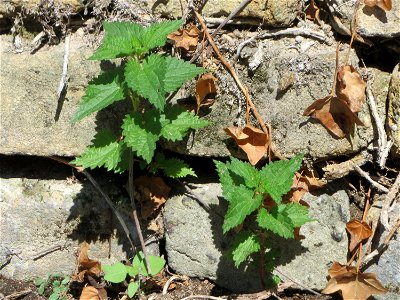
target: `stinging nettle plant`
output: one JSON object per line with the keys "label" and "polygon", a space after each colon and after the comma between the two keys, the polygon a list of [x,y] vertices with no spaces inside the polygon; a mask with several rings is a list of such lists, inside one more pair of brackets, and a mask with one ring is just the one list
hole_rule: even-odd
{"label": "stinging nettle plant", "polygon": [[[270,163],[259,170],[250,164],[231,157],[229,162],[214,161],[219,177],[224,197],[228,202],[228,209],[224,217],[223,232],[225,233],[242,225],[240,232],[235,236],[232,249],[232,258],[237,268],[252,254],[259,253],[261,258],[261,279],[264,278],[264,271],[272,272],[274,265],[274,257],[273,248],[268,238],[275,235],[285,238],[295,238],[295,229],[300,227],[307,222],[314,221],[308,217],[308,208],[298,203],[283,203],[282,197],[290,191],[295,173],[301,166],[303,155],[298,155],[289,160],[284,160]],[[280,279],[273,276],[275,281]],[[268,199],[273,201],[264,201]]]}
{"label": "stinging nettle plant", "polygon": [[[146,28],[130,22],[104,22],[105,35],[100,46],[89,59],[96,60],[107,60],[119,58],[125,58],[124,62],[120,66],[102,73],[90,83],[76,113],[71,120],[75,122],[118,101],[129,99],[132,104],[132,112],[123,119],[121,132],[118,136],[109,130],[100,131],[95,137],[92,145],[79,157],[71,163],[87,168],[104,167],[115,172],[120,173],[128,169],[131,150],[145,165],[149,165],[154,173],[157,168],[162,169],[167,176],[175,178],[196,174],[184,162],[178,159],[168,159],[159,154],[155,156],[157,142],[162,138],[173,142],[182,140],[189,130],[202,128],[208,125],[208,121],[200,119],[194,114],[184,110],[180,106],[167,103],[167,95],[176,90],[184,83],[207,70],[177,58],[157,53],[153,50],[166,45],[167,35],[175,31],[183,24],[183,20],[173,20],[153,24]],[[142,100],[146,98],[147,104]]]}

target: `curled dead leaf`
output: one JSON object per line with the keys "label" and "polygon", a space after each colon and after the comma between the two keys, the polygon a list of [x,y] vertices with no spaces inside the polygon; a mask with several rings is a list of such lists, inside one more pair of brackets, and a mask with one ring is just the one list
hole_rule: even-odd
{"label": "curled dead leaf", "polygon": [[177,48],[180,48],[185,50],[189,52],[193,52],[196,48],[198,43],[199,34],[200,32],[198,28],[194,25],[192,24],[186,29],[180,29],[168,35],[168,39],[170,39]]}
{"label": "curled dead leaf", "polygon": [[374,7],[376,6],[386,11],[390,11],[392,8],[392,0],[364,0],[364,4],[369,7]]}
{"label": "curled dead leaf", "polygon": [[225,132],[233,138],[241,149],[246,153],[250,163],[254,165],[265,155],[270,145],[268,145],[269,142],[268,135],[261,130],[254,127],[250,125],[246,125],[244,128],[234,127],[230,127],[224,128]]}
{"label": "curled dead leaf", "polygon": [[98,289],[92,286],[85,286],[82,291],[80,298],[80,300],[106,300],[107,298],[107,293],[105,289],[104,288],[100,288]]}
{"label": "curled dead leaf", "polygon": [[142,176],[134,180],[134,184],[141,196],[139,200],[140,200],[141,204],[141,215],[144,220],[148,219],[161,205],[165,203],[169,196],[169,193],[171,189],[170,187],[166,185],[162,178],[158,177],[150,177]]}
{"label": "curled dead leaf", "polygon": [[307,7],[305,11],[306,17],[307,19],[315,21],[318,25],[321,24],[320,15],[320,10],[315,3],[315,1],[313,0],[311,0],[310,4]]}
{"label": "curled dead leaf", "polygon": [[385,294],[387,291],[378,280],[374,273],[359,273],[355,267],[348,266],[344,266],[337,262],[335,262],[329,270],[330,279],[322,293],[327,294],[336,293],[334,292],[340,291],[344,300],[367,300],[371,295],[378,294]]}
{"label": "curled dead leaf", "polygon": [[216,83],[217,79],[210,73],[206,73],[199,78],[196,83],[196,95],[197,105],[197,109],[198,111],[201,106],[210,106],[214,103],[214,99],[207,99],[206,97],[211,94],[215,94],[217,92]]}
{"label": "curled dead leaf", "polygon": [[336,91],[338,98],[345,101],[348,105],[351,111],[355,113],[360,112],[365,101],[365,94],[366,84],[359,73],[355,69],[353,66],[346,65],[339,68],[337,75],[337,82]]}
{"label": "curled dead leaf", "polygon": [[348,231],[350,235],[351,239],[350,238],[349,251],[351,252],[364,240],[369,238],[372,234],[372,230],[370,226],[365,222],[363,221],[361,222],[357,220],[352,220],[346,224],[346,228]]}
{"label": "curled dead leaf", "polygon": [[317,119],[334,135],[339,138],[344,138],[352,129],[355,124],[363,126],[363,124],[355,113],[351,111],[347,104],[347,103],[336,97],[329,96],[317,100],[306,109],[303,114],[305,116],[310,116]]}
{"label": "curled dead leaf", "polygon": [[82,245],[80,251],[80,253],[78,259],[78,273],[77,275],[72,277],[73,280],[76,280],[82,282],[84,281],[85,274],[86,274],[93,277],[94,276],[98,277],[100,275],[101,271],[101,264],[99,261],[91,259],[88,256],[89,244],[85,241]]}
{"label": "curled dead leaf", "polygon": [[288,194],[284,195],[284,201],[289,202],[293,202],[300,203],[301,200],[305,193],[322,187],[327,183],[314,176],[316,175],[318,176],[317,172],[313,169],[311,171],[308,167],[304,167],[300,172],[296,172],[293,179],[293,183],[291,189]]}

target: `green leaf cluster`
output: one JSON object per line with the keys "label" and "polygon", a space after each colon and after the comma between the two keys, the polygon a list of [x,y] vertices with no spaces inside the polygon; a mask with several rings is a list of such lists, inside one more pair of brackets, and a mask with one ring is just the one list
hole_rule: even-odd
{"label": "green leaf cluster", "polygon": [[69,276],[65,276],[58,274],[49,274],[44,278],[37,278],[34,282],[38,289],[38,295],[48,295],[48,299],[53,300],[65,300],[69,299],[68,293],[69,289],[69,284],[70,278]]}
{"label": "green leaf cluster", "polygon": [[[130,151],[150,165],[154,157],[157,143],[162,138],[175,142],[183,139],[189,130],[202,128],[208,125],[207,121],[199,118],[193,113],[186,111],[175,105],[167,104],[166,96],[177,89],[185,82],[206,71],[206,70],[174,57],[166,56],[150,52],[155,48],[165,45],[168,34],[177,30],[183,24],[182,20],[162,22],[145,27],[129,22],[118,22],[104,23],[105,36],[100,46],[91,57],[91,59],[102,60],[126,57],[126,63],[112,70],[105,71],[90,82],[72,121],[76,122],[93,113],[105,108],[118,101],[129,99],[133,105],[133,111],[124,118],[120,133],[116,134],[109,131],[99,132],[95,137],[92,145],[79,157],[74,160],[74,164],[89,168],[104,167],[119,173],[127,170]],[[169,160],[159,158],[154,165],[160,167],[167,176],[177,178],[196,174],[180,160]],[[147,107],[142,109],[138,107]]]}
{"label": "green leaf cluster", "polygon": [[[151,277],[155,275],[160,272],[163,268],[165,264],[165,260],[163,258],[156,256],[148,256],[148,259],[152,273],[148,274],[144,259],[144,255],[142,250],[135,255],[131,265],[126,265],[120,262],[115,263],[111,265],[103,265],[102,269],[104,273],[104,279],[110,282],[115,283],[119,283],[124,281],[128,275],[134,279],[140,275],[146,277]],[[131,281],[128,286],[127,292],[129,297],[133,297],[137,291],[139,287],[138,281]]]}
{"label": "green leaf cluster", "polygon": [[[243,231],[236,236],[232,254],[233,259],[237,267],[246,260],[249,255],[260,251],[261,247],[260,239],[256,232],[263,232],[272,233],[285,238],[294,238],[294,229],[301,226],[307,222],[312,221],[308,216],[308,209],[300,204],[294,203],[282,204],[282,197],[290,191],[295,172],[300,168],[303,157],[302,155],[298,155],[289,160],[283,161],[272,162],[259,170],[250,164],[231,157],[229,161],[225,163],[218,161],[214,161],[219,177],[222,188],[224,198],[229,202],[228,209],[224,217],[223,232],[226,233],[230,230],[240,225],[250,216],[254,216],[258,230],[253,230]],[[268,194],[276,204],[270,209],[263,208],[263,201]]]}

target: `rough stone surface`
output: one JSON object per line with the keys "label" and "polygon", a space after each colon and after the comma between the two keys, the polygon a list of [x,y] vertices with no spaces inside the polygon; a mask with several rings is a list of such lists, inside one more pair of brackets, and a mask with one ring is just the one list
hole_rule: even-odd
{"label": "rough stone surface", "polygon": [[[100,73],[100,62],[87,60],[95,48],[86,45],[87,38],[75,33],[71,38],[68,76],[69,80],[68,87],[65,97],[58,100],[56,93],[61,78],[64,52],[64,43],[54,46],[45,47],[33,54],[26,52],[18,54],[12,52],[11,36],[0,35],[1,52],[0,95],[1,100],[0,107],[1,118],[0,123],[0,153],[7,154],[20,154],[74,156],[81,154],[90,143],[97,130],[104,128],[117,128],[119,124],[114,120],[124,114],[123,103],[119,102],[108,109],[88,117],[76,123],[71,123],[70,120],[77,109],[89,81]],[[102,64],[103,68],[107,68],[107,64]]]}
{"label": "rough stone surface", "polygon": [[[211,183],[200,185],[194,190],[195,194],[212,207],[210,213],[204,209],[194,200],[185,196],[179,195],[169,199],[165,207],[164,217],[166,234],[166,248],[168,255],[169,266],[178,273],[215,280],[217,284],[236,292],[254,292],[262,289],[259,282],[258,270],[253,263],[246,269],[242,265],[240,270],[235,269],[228,256],[232,234],[222,235],[223,216],[226,210],[226,202],[222,198],[219,184]],[[302,242],[279,240],[275,241],[279,253],[278,268],[288,276],[310,288],[322,289],[325,285],[325,280],[329,263],[333,261],[346,261],[347,237],[345,230],[345,224],[349,219],[349,199],[344,191],[339,191],[331,194],[323,194],[319,196],[307,195],[305,199],[310,204],[310,215],[319,221],[309,223],[302,227],[301,233],[307,237]]]}
{"label": "rough stone surface", "polygon": [[[117,220],[101,196],[95,191],[90,182],[68,183],[65,175],[57,171],[61,166],[56,166],[42,170],[47,177],[56,179],[43,179],[43,175],[35,178],[37,165],[28,166],[22,171],[16,171],[2,161],[2,169],[0,189],[0,234],[1,238],[0,255],[0,265],[6,262],[10,253],[15,253],[8,264],[1,268],[0,274],[13,279],[25,279],[43,276],[50,272],[71,275],[75,268],[76,256],[83,241],[87,241],[90,245],[89,257],[98,260],[103,264],[109,264],[132,256],[126,237]],[[111,182],[99,182],[111,198],[123,204],[129,201],[121,195],[121,189]],[[135,243],[139,244],[134,225],[128,214],[129,209],[121,205],[120,210],[130,231],[134,237]],[[159,255],[158,245],[153,238],[147,241],[150,252]],[[34,259],[36,255],[49,250],[49,254]],[[111,256],[109,259],[109,236],[111,243]],[[50,250],[58,246],[64,247],[62,249]]]}
{"label": "rough stone surface", "polygon": [[[39,5],[43,5],[43,0],[14,0],[10,1],[0,1],[0,15],[13,15],[15,11],[20,11],[23,7],[25,10],[25,12],[36,11],[38,10]],[[54,3],[54,7],[57,7],[63,9],[69,9],[73,13],[77,13],[85,7],[80,0],[55,0],[51,2]]]}
{"label": "rough stone surface", "polygon": [[389,90],[388,99],[388,110],[387,121],[389,136],[393,140],[394,144],[392,149],[392,153],[400,157],[400,69],[399,71],[400,65],[398,64],[395,68],[392,74]]}
{"label": "rough stone surface", "polygon": [[[356,23],[357,21],[357,33],[362,36],[368,38],[394,38],[400,36],[400,21],[398,17],[400,12],[400,0],[392,0],[392,10],[386,12],[378,7],[373,7],[361,6],[357,13]],[[346,1],[348,0],[330,0],[326,2],[332,15],[339,19],[332,18],[333,27],[342,34],[348,34],[351,22],[354,12],[354,7],[357,0]],[[343,30],[343,26],[348,30]]]}
{"label": "rough stone surface", "polygon": [[[365,103],[359,117],[366,127],[357,126],[353,139],[338,139],[331,135],[320,123],[303,116],[304,110],[316,100],[328,96],[332,87],[335,64],[335,45],[330,46],[308,39],[300,39],[284,38],[280,40],[269,40],[261,41],[257,49],[244,48],[243,59],[246,64],[254,59],[255,53],[260,50],[263,54],[262,62],[254,72],[248,70],[237,64],[240,75],[252,92],[252,99],[263,119],[272,126],[272,136],[275,147],[285,156],[291,156],[301,152],[316,158],[326,158],[353,153],[365,148],[374,138],[374,131],[367,103]],[[202,156],[225,156],[233,154],[244,157],[243,153],[223,130],[223,127],[244,125],[245,100],[230,76],[224,71],[217,72],[219,88],[216,101],[204,118],[211,120],[211,125],[203,129],[198,130],[183,142],[166,145],[170,149],[183,153]],[[386,103],[390,74],[370,68],[375,77],[372,89],[375,95],[381,118],[385,120]],[[353,52],[351,56],[351,63],[356,67],[358,59]],[[348,49],[339,52],[343,61]],[[281,88],[289,84],[286,90]]]}
{"label": "rough stone surface", "polygon": [[[264,24],[267,25],[276,27],[287,26],[293,22],[297,15],[299,10],[299,2],[295,0],[289,0],[281,1],[275,0],[271,1],[261,0],[256,1],[252,1],[236,16],[240,18],[253,18],[262,19]],[[211,0],[206,2],[202,12],[203,16],[208,17],[226,17],[243,1],[239,0],[229,0],[227,1]],[[171,18],[180,18],[183,14],[181,1],[177,0],[167,1],[163,1],[149,0],[148,4],[152,11]],[[246,24],[246,19],[242,21]]]}

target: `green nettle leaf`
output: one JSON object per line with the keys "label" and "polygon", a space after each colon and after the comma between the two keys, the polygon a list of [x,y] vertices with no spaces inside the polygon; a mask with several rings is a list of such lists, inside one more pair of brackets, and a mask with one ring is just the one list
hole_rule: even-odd
{"label": "green nettle leaf", "polygon": [[237,159],[233,157],[231,157],[231,163],[229,169],[230,170],[234,173],[243,178],[246,186],[250,188],[257,188],[260,182],[260,177],[256,168],[247,162],[244,162]]}
{"label": "green nettle leaf", "polygon": [[164,88],[166,92],[170,92],[174,91],[182,85],[182,84],[198,75],[205,73],[207,70],[203,68],[197,66],[188,62],[174,57],[168,56],[166,59],[166,70],[164,82]]}
{"label": "green nettle leaf", "polygon": [[[150,256],[146,257],[148,258],[150,266],[152,272],[150,275],[153,276],[160,272],[163,268],[165,264],[165,260],[163,258],[156,256]],[[150,276],[149,275],[145,266],[144,255],[142,251],[140,251],[134,258],[132,262],[132,265],[138,267],[139,269],[140,274],[146,277]]]}
{"label": "green nettle leaf", "polygon": [[260,245],[259,238],[254,234],[250,232],[240,232],[238,236],[235,238],[234,247],[233,245],[234,250],[232,251],[233,259],[235,263],[235,266],[238,268],[241,263],[246,260],[248,256],[254,253],[259,251],[261,247]]}
{"label": "green nettle leaf", "polygon": [[136,293],[139,287],[139,286],[138,282],[134,281],[136,282],[130,282],[128,286],[127,292],[129,297],[132,298],[133,298],[133,297]]}
{"label": "green nettle leaf", "polygon": [[179,29],[179,27],[183,24],[184,20],[183,19],[174,20],[162,21],[163,22],[153,24],[146,28],[141,40],[146,50],[146,52],[154,48],[164,46],[167,40],[167,36],[171,33]]}
{"label": "green nettle leaf", "polygon": [[264,208],[263,208],[258,211],[257,219],[258,225],[262,228],[269,230],[278,235],[284,238],[294,238],[294,232],[293,234],[294,227],[291,221],[287,216],[277,213],[276,210],[270,213]]}
{"label": "green nettle leaf", "polygon": [[278,206],[278,213],[283,215],[290,219],[294,227],[299,227],[305,224],[305,223],[314,221],[315,220],[309,218],[308,213],[308,208],[300,204],[296,203],[290,203],[288,204],[283,204]]}
{"label": "green nettle leaf", "polygon": [[223,195],[227,201],[231,201],[228,199],[231,199],[233,191],[234,186],[234,182],[230,174],[229,168],[230,164],[228,161],[226,164],[216,160],[213,160],[214,163],[216,167],[217,172],[219,176],[219,180],[221,184],[222,188]]}
{"label": "green nettle leaf", "polygon": [[166,103],[165,94],[164,83],[163,81],[165,77],[166,67],[166,62],[165,57],[156,54],[152,54],[147,57],[143,63],[141,64],[135,60],[130,60],[125,67],[125,79],[128,86],[129,87],[140,95],[149,100],[149,102],[161,111],[163,111]]}
{"label": "green nettle leaf", "polygon": [[153,157],[156,147],[156,143],[159,139],[161,128],[159,113],[156,109],[150,109],[141,114],[137,113],[133,113],[130,115],[128,115],[124,118],[122,126],[126,144],[134,150],[138,156],[140,156],[148,163],[150,163]]}
{"label": "green nettle leaf", "polygon": [[264,189],[272,198],[277,204],[281,204],[281,197],[290,191],[292,185],[294,173],[300,168],[302,161],[304,155],[296,155],[296,156],[289,160],[283,160],[275,162],[272,162],[265,166],[260,172],[260,179]]}
{"label": "green nettle leaf", "polygon": [[129,22],[104,22],[103,27],[105,31],[105,35],[102,41],[101,45],[94,53],[89,59],[96,60],[103,60],[110,59],[127,56],[133,54],[143,52],[139,50],[143,47],[140,41],[142,36],[144,32],[144,28],[142,26]]}
{"label": "green nettle leaf", "polygon": [[[186,136],[188,129],[199,129],[204,127],[208,125],[208,121],[200,118],[194,114],[190,112],[186,111],[182,111],[177,115],[169,115],[166,111],[165,120],[170,122],[169,123],[165,122],[166,123],[163,127],[161,131],[161,135],[166,139],[174,142],[182,139]],[[178,109],[174,106],[174,110]]]}
{"label": "green nettle leaf", "polygon": [[155,160],[156,168],[159,169],[163,170],[166,176],[173,178],[181,178],[190,175],[197,177],[194,171],[183,161],[179,159],[175,158],[165,158],[165,157],[162,153],[158,153],[155,158]]}
{"label": "green nettle leaf", "polygon": [[103,265],[102,268],[103,272],[105,273],[104,278],[106,280],[113,283],[119,283],[124,281],[126,277],[127,273],[127,272],[126,268],[124,264],[120,262],[118,262],[112,265]]}
{"label": "green nettle leaf", "polygon": [[83,154],[75,159],[70,163],[81,166],[85,168],[91,168],[91,169],[104,166],[108,171],[113,170],[116,172],[120,172],[125,171],[119,167],[123,154],[126,150],[126,145],[122,142],[118,142],[115,135],[108,131],[101,131],[96,135],[92,146],[87,148]]}
{"label": "green nettle leaf", "polygon": [[123,100],[125,98],[124,89],[122,82],[122,74],[121,69],[117,69],[110,71],[106,71],[90,82],[86,89],[85,93],[79,106],[77,111],[71,120],[73,122],[78,121],[92,113],[100,110],[117,101]]}
{"label": "green nettle leaf", "polygon": [[235,187],[235,191],[231,194],[231,198],[229,204],[227,213],[226,213],[223,225],[223,232],[225,233],[231,229],[239,225],[243,222],[245,218],[258,208],[261,204],[263,197],[261,194],[254,196],[254,192],[242,185],[238,187]]}

